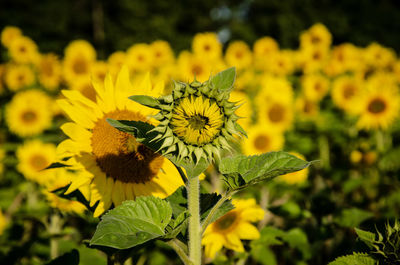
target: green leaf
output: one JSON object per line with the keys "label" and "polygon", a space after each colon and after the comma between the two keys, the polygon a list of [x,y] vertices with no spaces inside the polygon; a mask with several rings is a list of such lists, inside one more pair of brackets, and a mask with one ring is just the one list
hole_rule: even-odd
{"label": "green leaf", "polygon": [[179,233],[183,230],[186,230],[189,218],[190,215],[188,211],[184,211],[179,214],[176,219],[171,220],[171,221],[166,228],[166,235],[162,238],[167,239],[172,239],[177,237]]}
{"label": "green leaf", "polygon": [[47,265],[80,265],[79,252],[75,249],[72,250],[58,257],[46,264]]}
{"label": "green leaf", "polygon": [[283,235],[282,238],[284,241],[288,243],[291,248],[295,248],[301,251],[302,254],[304,259],[307,260],[312,257],[311,256],[311,250],[310,245],[308,241],[307,235],[299,228],[293,228]]}
{"label": "green leaf", "polygon": [[144,95],[133,95],[128,98],[136,102],[145,106],[157,109],[161,109],[159,101],[155,98],[150,96]]}
{"label": "green leaf", "polygon": [[165,229],[171,219],[172,213],[172,209],[168,202],[159,198],[150,196],[146,197],[139,197],[134,201],[125,201],[119,206],[114,209],[107,212],[101,219],[102,219],[98,225],[94,235],[90,242],[91,245],[98,245],[110,247],[118,249],[125,249],[130,248],[148,241],[152,239],[159,238],[165,235]]}
{"label": "green leaf", "polygon": [[49,165],[49,166],[42,170],[44,170],[57,168],[61,168],[68,167],[70,166],[59,162],[56,162]]}
{"label": "green leaf", "polygon": [[371,232],[362,230],[357,228],[355,228],[355,231],[359,238],[366,244],[372,249],[373,247],[373,243],[375,243],[375,234]]}
{"label": "green leaf", "polygon": [[232,67],[220,72],[211,78],[211,82],[218,91],[224,92],[228,90],[228,91],[232,88],[235,81],[236,75],[236,67]]}
{"label": "green leaf", "polygon": [[278,176],[301,170],[309,166],[312,163],[300,159],[288,153],[281,151],[277,152],[271,152],[260,155],[250,156],[239,155],[232,157],[227,157],[222,159],[219,165],[219,170],[224,176],[224,180],[230,190],[238,190],[263,181],[268,181]]}
{"label": "green leaf", "polygon": [[354,253],[351,255],[343,256],[338,258],[334,261],[329,263],[328,265],[374,265],[378,263],[371,257],[367,254],[363,253]]}
{"label": "green leaf", "polygon": [[339,215],[334,218],[334,221],[339,225],[343,227],[346,227],[351,228],[359,226],[362,222],[372,217],[374,215],[373,214],[367,211],[356,208],[352,208],[348,209],[343,209]]}

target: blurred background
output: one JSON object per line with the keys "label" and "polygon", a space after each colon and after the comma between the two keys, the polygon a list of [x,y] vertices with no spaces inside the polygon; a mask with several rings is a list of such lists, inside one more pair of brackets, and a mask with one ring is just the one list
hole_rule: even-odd
{"label": "blurred background", "polygon": [[[247,155],[283,150],[310,161],[320,161],[307,170],[281,177],[238,193],[237,198],[255,200],[265,213],[264,218],[256,224],[260,232],[258,240],[243,240],[246,253],[236,252],[226,247],[205,262],[216,264],[243,264],[284,265],[327,264],[340,256],[360,252],[368,253],[382,264],[400,264],[400,225],[390,228],[400,216],[400,59],[400,2],[395,0],[241,0],[144,1],[134,0],[97,1],[93,0],[1,0],[0,15],[1,46],[0,55],[0,264],[107,264],[106,250],[86,247],[96,228],[101,212],[92,217],[98,201],[85,198],[84,191],[77,191],[68,196],[63,195],[71,181],[78,178],[74,171],[41,170],[57,159],[56,146],[68,137],[59,129],[69,118],[55,101],[63,97],[61,90],[79,91],[88,99],[98,103],[91,80],[102,82],[109,71],[114,81],[123,63],[128,66],[134,86],[147,72],[151,73],[153,85],[165,80],[167,93],[172,80],[192,81],[194,77],[203,82],[213,74],[232,66],[237,68],[237,78],[231,100],[246,103],[238,111],[238,115],[249,118],[239,122],[249,135],[235,146],[237,151]],[[178,264],[179,260],[169,247],[161,243],[150,243],[141,249],[134,249],[129,253],[137,264]],[[376,228],[383,236],[372,254],[371,248],[357,239],[356,227],[376,233]],[[202,189],[208,192],[222,191],[223,186],[215,168],[208,168]],[[54,259],[61,256],[65,263],[49,263]],[[121,202],[109,201],[110,208]]]}

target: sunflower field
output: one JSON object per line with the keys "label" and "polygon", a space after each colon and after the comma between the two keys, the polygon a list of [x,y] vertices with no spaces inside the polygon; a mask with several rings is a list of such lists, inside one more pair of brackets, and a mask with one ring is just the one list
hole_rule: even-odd
{"label": "sunflower field", "polygon": [[348,43],[333,45],[333,36],[325,25],[317,22],[298,36],[300,46],[295,49],[282,49],[277,40],[269,36],[261,36],[253,43],[238,39],[223,44],[215,32],[200,32],[191,37],[191,45],[179,52],[167,41],[157,40],[150,43],[135,43],[125,50],[114,51],[107,57],[101,56],[91,43],[83,39],[71,40],[62,53],[43,52],[23,28],[8,25],[1,29],[0,102],[0,264],[124,264],[129,265],[194,264],[260,264],[265,265],[300,264],[400,264],[400,67],[400,61],[394,50],[375,42],[363,47]]}

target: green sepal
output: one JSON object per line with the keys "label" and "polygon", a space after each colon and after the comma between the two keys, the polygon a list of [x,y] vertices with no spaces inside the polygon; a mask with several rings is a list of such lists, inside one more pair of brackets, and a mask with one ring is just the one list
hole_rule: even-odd
{"label": "green sepal", "polygon": [[282,175],[301,170],[309,166],[312,163],[300,159],[288,153],[281,151],[277,152],[271,152],[260,155],[250,156],[239,155],[231,157],[224,157],[219,164],[219,171],[223,174],[225,182],[230,190],[238,190],[263,181],[269,181],[280,175]]}
{"label": "green sepal", "polygon": [[160,104],[160,102],[155,98],[150,96],[144,95],[133,95],[128,98],[136,102],[145,106],[157,109],[161,109]]}
{"label": "green sepal", "polygon": [[69,165],[64,164],[60,162],[55,162],[51,164],[47,167],[42,170],[44,170],[58,168],[62,168],[69,167]]}

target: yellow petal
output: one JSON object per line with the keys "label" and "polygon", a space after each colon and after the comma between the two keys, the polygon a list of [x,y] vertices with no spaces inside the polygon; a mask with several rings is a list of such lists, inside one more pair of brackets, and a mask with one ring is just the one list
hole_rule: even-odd
{"label": "yellow petal", "polygon": [[235,231],[239,238],[247,240],[252,240],[257,239],[260,237],[260,233],[259,232],[255,226],[250,224],[251,223],[244,222],[240,222],[236,228]]}
{"label": "yellow petal", "polygon": [[112,192],[112,201],[116,207],[117,206],[120,205],[125,199],[125,192],[124,194],[125,188],[122,186],[124,185],[121,181],[117,180],[116,179]]}
{"label": "yellow petal", "polygon": [[244,249],[242,243],[237,235],[233,233],[227,233],[225,236],[226,242],[225,247],[226,247],[235,251],[240,252],[244,252]]}

